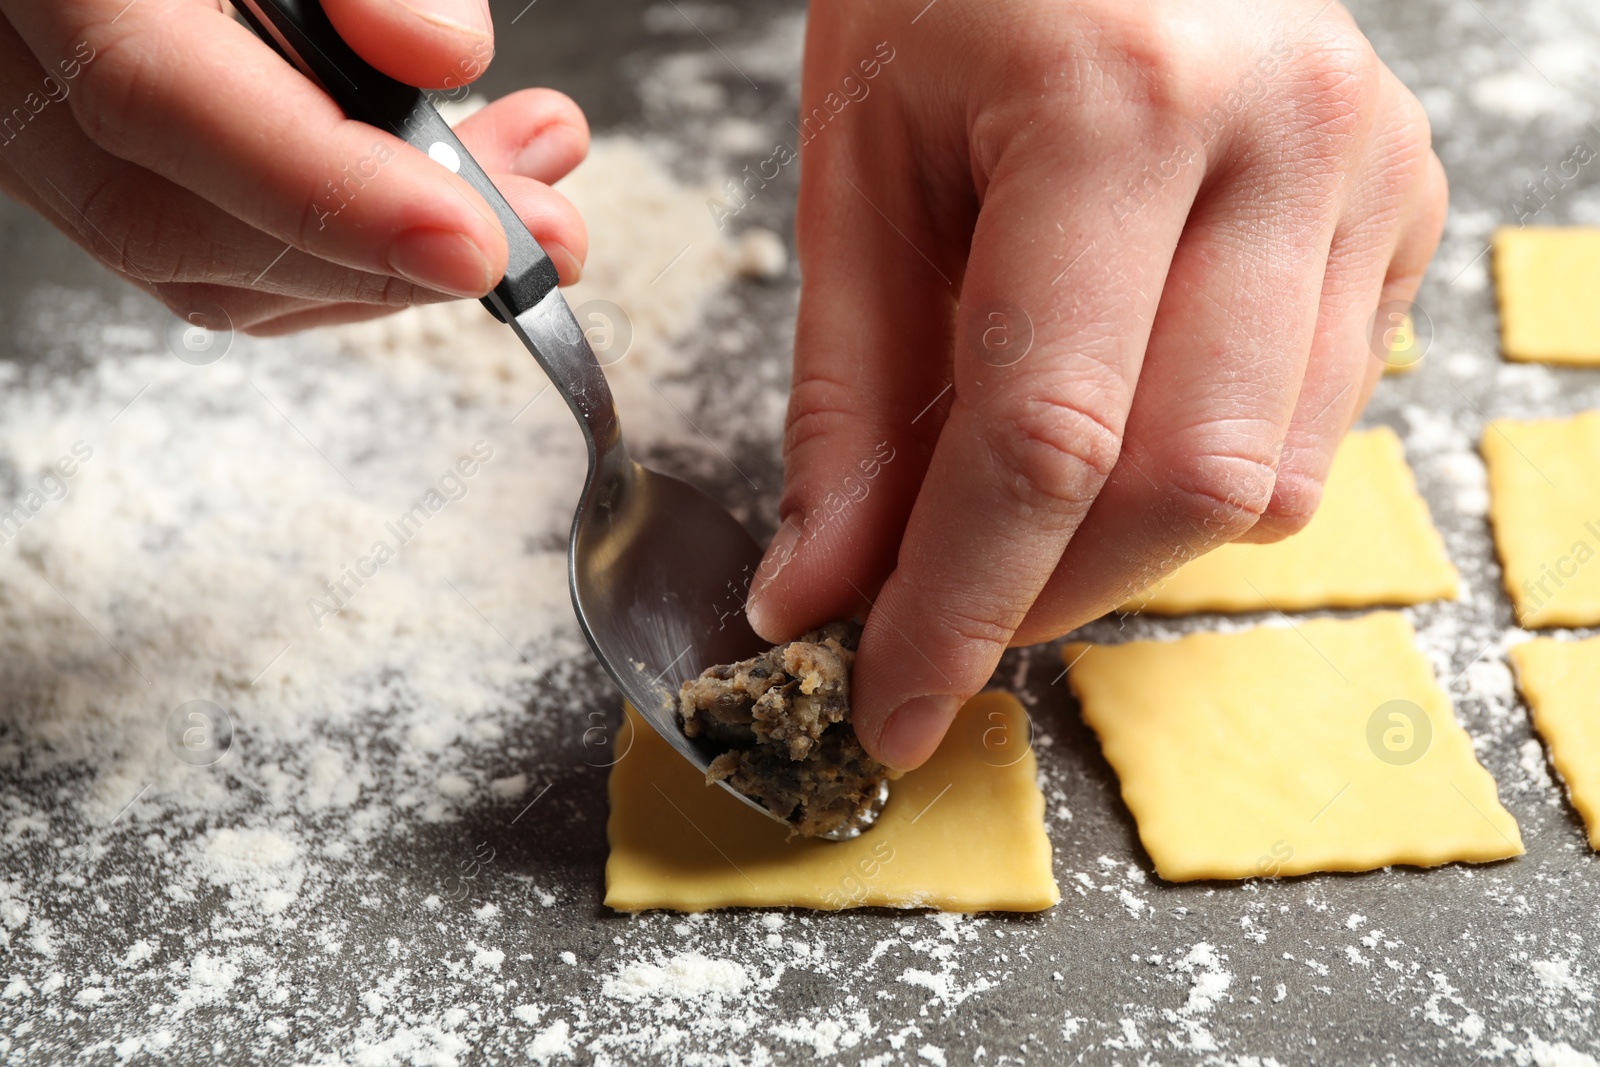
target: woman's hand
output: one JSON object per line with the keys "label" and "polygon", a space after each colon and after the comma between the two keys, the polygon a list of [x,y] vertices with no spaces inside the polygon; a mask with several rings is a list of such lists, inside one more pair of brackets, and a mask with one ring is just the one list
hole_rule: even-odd
{"label": "woman's hand", "polygon": [[803,175],[797,233],[804,278],[785,451],[784,523],[752,585],[750,621],[771,640],[869,607],[854,682],[856,726],[869,752],[896,768],[917,766],[934,750],[961,701],[985,685],[1007,645],[1048,641],[1113,608],[1192,557],[1228,540],[1274,540],[1303,527],[1316,508],[1334,452],[1384,367],[1368,338],[1379,304],[1411,301],[1442,229],[1447,189],[1423,112],[1336,3],[1288,2],[985,0],[816,0],[811,7],[801,121]]}
{"label": "woman's hand", "polygon": [[[507,255],[504,235],[486,203],[463,181],[390,134],[348,119],[324,93],[210,0],[0,0],[0,189],[37,211],[105,263],[191,321],[263,334],[372,317],[415,303],[486,294],[503,274]],[[585,230],[572,205],[548,187],[578,163],[587,151],[588,128],[576,104],[553,90],[528,90],[499,100],[462,123],[457,133],[550,254],[565,283],[576,279],[587,249]],[[485,0],[325,0],[326,11],[347,42],[378,69],[412,85],[460,90],[484,70],[494,50]]]}

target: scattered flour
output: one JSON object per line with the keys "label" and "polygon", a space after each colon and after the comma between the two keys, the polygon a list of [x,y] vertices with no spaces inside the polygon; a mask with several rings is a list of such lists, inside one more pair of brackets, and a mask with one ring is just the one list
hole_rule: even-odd
{"label": "scattered flour", "polygon": [[1202,1021],[1203,1017],[1211,1013],[1232,985],[1234,976],[1223,967],[1223,959],[1211,943],[1200,942],[1193,945],[1184,957],[1171,965],[1172,973],[1189,979],[1191,983],[1186,1001],[1181,1008],[1162,1012],[1168,1023],[1176,1024],[1177,1030],[1171,1036],[1175,1045],[1197,1051],[1213,1052],[1219,1047],[1215,1037]]}
{"label": "scattered flour", "polygon": [[1528,1050],[1533,1063],[1539,1067],[1600,1067],[1600,1062],[1593,1056],[1574,1048],[1564,1041],[1549,1042],[1534,1036],[1529,1043]]}
{"label": "scattered flour", "polygon": [[[0,474],[41,472],[81,439],[93,452],[65,493],[0,549],[0,661],[6,663],[0,761],[8,781],[53,782],[57,808],[36,810],[9,789],[0,801],[0,832],[11,850],[0,875],[0,943],[9,958],[0,1003],[40,1008],[62,997],[118,1032],[118,1050],[170,1050],[191,1012],[224,1004],[248,1015],[266,1049],[324,965],[346,980],[351,966],[350,917],[320,910],[330,888],[362,873],[370,856],[409,849],[411,837],[489,803],[527,802],[529,772],[486,774],[511,725],[542,714],[553,730],[580,717],[529,694],[563,690],[591,658],[575,627],[565,585],[565,534],[586,467],[580,434],[531,356],[475,302],[438,305],[286,342],[235,337],[224,359],[198,368],[174,359],[140,301],[91,308],[78,293],[43,291],[37,312],[64,345],[118,353],[37,385],[13,362],[0,362]],[[580,311],[602,300],[622,309],[630,342],[607,366],[632,441],[717,455],[682,413],[697,407],[679,348],[740,273],[774,277],[787,270],[782,243],[770,232],[717,230],[705,203],[712,187],[677,178],[656,145],[618,135],[597,137],[591,159],[562,186],[585,213],[593,244],[585,280],[567,295]],[[334,1016],[319,1025],[327,1053],[356,1063],[457,1062],[475,1025],[459,1007],[416,992],[414,946],[393,942],[388,955],[401,970],[355,995],[367,1019],[357,1032]],[[748,983],[740,963],[675,961],[654,988],[646,966],[612,979],[620,997],[739,991]],[[60,929],[56,906],[95,916],[131,877],[110,844],[143,856],[137,908],[112,925],[123,935],[87,944]],[[503,983],[514,962],[504,949],[461,939],[441,952],[459,983]],[[495,854],[485,843],[455,878],[409,898],[428,915],[447,916]],[[550,1018],[527,1052],[545,1062],[573,1046],[575,1020]],[[781,399],[742,415],[770,437],[781,420]],[[277,948],[291,930],[318,958],[290,961]],[[500,905],[473,899],[469,914],[480,924],[499,922]],[[0,1035],[0,1060],[28,1045]],[[216,903],[211,930],[191,916]],[[195,760],[187,747],[194,738],[215,757]],[[719,422],[724,442],[747,422]],[[557,896],[532,886],[544,908]]]}
{"label": "scattered flour", "polygon": [[541,1032],[528,1046],[527,1055],[538,1063],[548,1063],[557,1058],[571,1058],[573,1051],[570,1038],[570,1029],[566,1020],[558,1020]]}
{"label": "scattered flour", "polygon": [[697,953],[684,953],[656,964],[641,962],[626,963],[616,975],[607,979],[603,988],[605,996],[632,1001],[656,998],[689,999],[709,995],[736,995],[751,983],[745,966],[731,960],[711,959]]}
{"label": "scattered flour", "polygon": [[1529,966],[1545,991],[1555,997],[1570,997],[1581,1002],[1594,1001],[1594,994],[1589,983],[1583,980],[1579,974],[1575,974],[1572,960],[1559,959],[1535,960]]}

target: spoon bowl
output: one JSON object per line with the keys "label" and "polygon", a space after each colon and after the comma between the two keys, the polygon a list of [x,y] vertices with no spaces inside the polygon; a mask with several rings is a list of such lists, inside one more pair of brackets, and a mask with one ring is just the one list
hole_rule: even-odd
{"label": "spoon bowl", "polygon": [[[566,377],[552,377],[584,429],[589,451],[589,473],[572,526],[569,550],[569,580],[577,618],[595,656],[634,708],[675,749],[703,773],[722,750],[713,741],[685,736],[677,713],[677,696],[681,683],[709,667],[748,659],[770,647],[749,625],[744,609],[748,588],[764,552],[726,507],[687,482],[640,466],[627,455],[608,385],[584,337],[559,293],[553,291],[538,307],[508,320],[549,372],[554,364]],[[845,825],[822,836],[830,841],[854,838],[873,823],[888,798],[885,782],[873,800]],[[771,818],[787,823],[753,798],[719,780],[728,793]],[[549,356],[562,351],[576,356],[564,367]]]}

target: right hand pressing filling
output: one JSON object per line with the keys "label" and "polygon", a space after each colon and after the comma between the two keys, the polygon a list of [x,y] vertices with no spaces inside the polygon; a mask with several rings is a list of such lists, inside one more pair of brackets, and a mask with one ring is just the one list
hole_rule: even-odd
{"label": "right hand pressing filling", "polygon": [[710,668],[681,686],[679,708],[686,737],[703,737],[727,747],[707,768],[707,784],[724,781],[789,823],[795,833],[810,837],[828,834],[856,822],[873,805],[884,782],[896,775],[864,752],[851,722],[850,679],[862,626],[849,621],[832,623],[743,662]]}

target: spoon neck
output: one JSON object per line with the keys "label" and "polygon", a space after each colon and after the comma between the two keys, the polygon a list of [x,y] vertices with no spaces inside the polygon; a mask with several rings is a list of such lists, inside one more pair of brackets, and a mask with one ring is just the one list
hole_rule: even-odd
{"label": "spoon neck", "polygon": [[609,386],[599,368],[594,367],[594,382],[584,389],[566,394],[569,407],[578,421],[588,448],[591,466],[599,473],[609,473],[629,466],[631,462],[622,438],[620,422]]}
{"label": "spoon neck", "polygon": [[512,318],[510,324],[550,378],[553,387],[562,395],[584,433],[595,475],[620,473],[631,465],[624,446],[612,391],[584,332],[558,289],[552,289],[532,307]]}
{"label": "spoon neck", "polygon": [[628,453],[620,433],[620,426],[613,412],[611,419],[597,428],[585,422],[584,430],[592,474],[591,481],[595,483],[632,480],[635,465]]}

